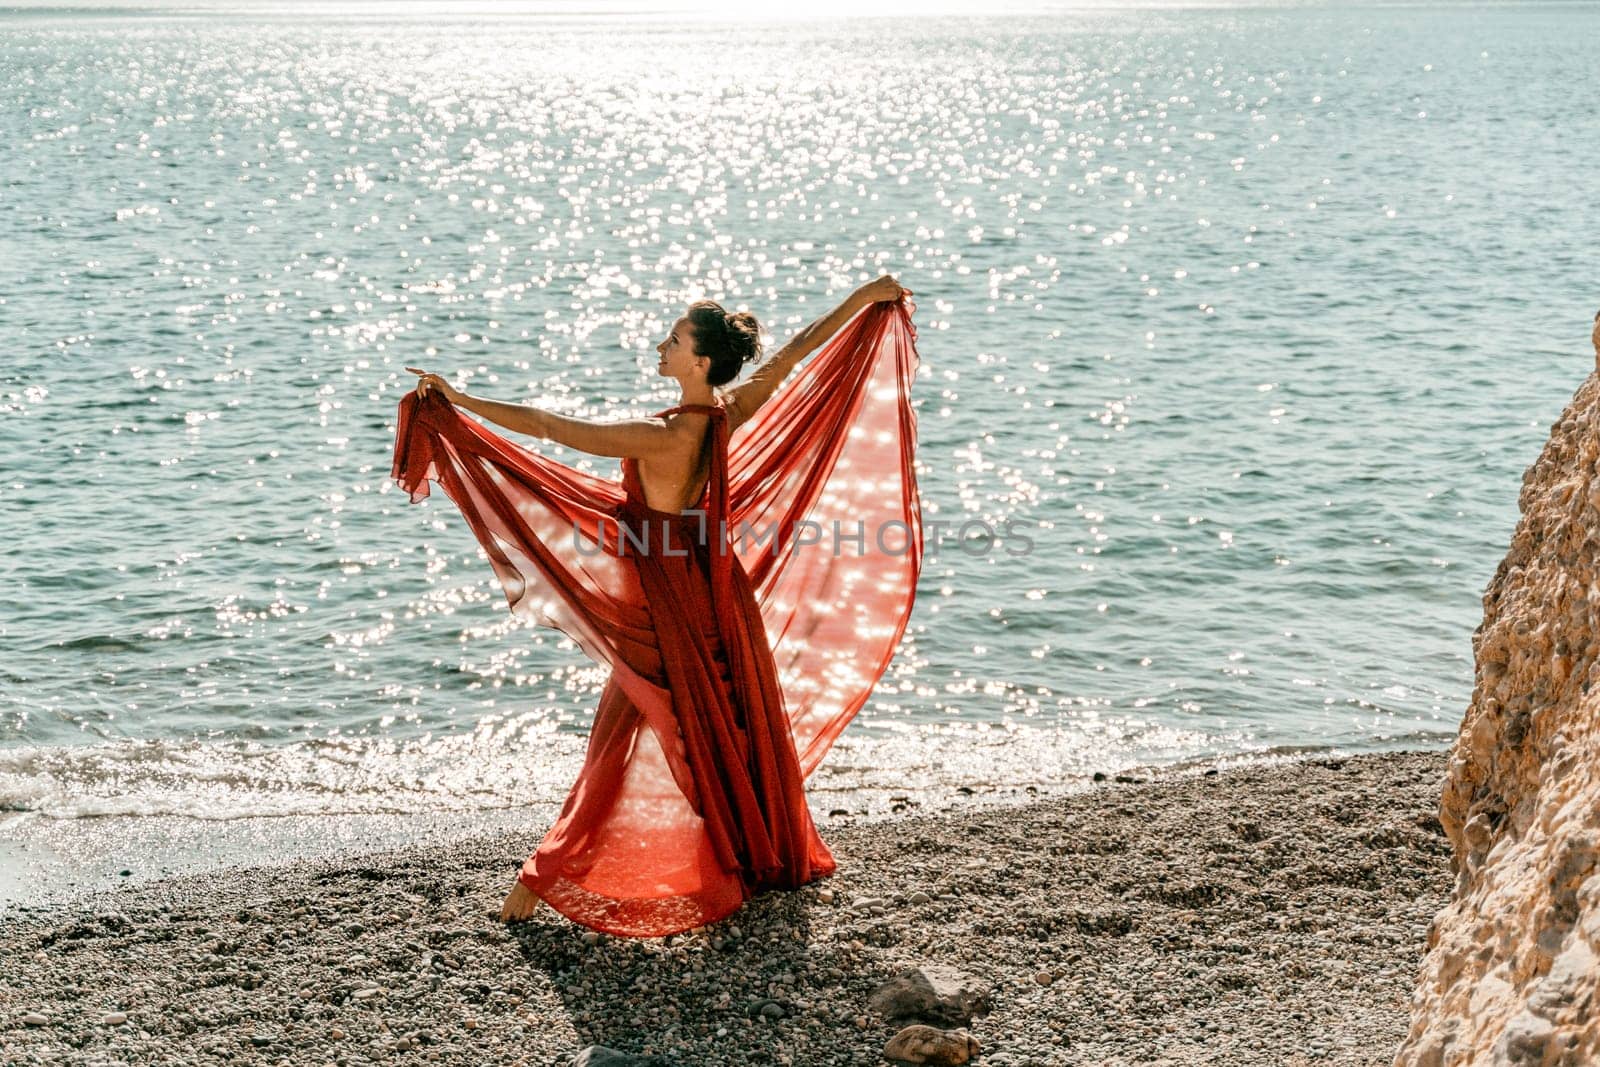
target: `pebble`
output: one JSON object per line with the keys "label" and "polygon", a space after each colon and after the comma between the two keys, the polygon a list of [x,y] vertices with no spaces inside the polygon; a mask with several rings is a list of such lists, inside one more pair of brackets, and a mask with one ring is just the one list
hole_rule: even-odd
{"label": "pebble", "polygon": [[1041,986],[1050,986],[1054,980],[1054,976],[1049,971],[1039,971],[1034,976],[1034,981]]}
{"label": "pebble", "polygon": [[910,903],[914,905],[921,905],[930,903],[932,899],[926,892],[919,891],[912,894],[909,899]]}
{"label": "pebble", "polygon": [[981,1050],[978,1041],[964,1030],[942,1030],[926,1025],[913,1025],[902,1029],[891,1038],[882,1051],[885,1059],[904,1063],[937,1065],[941,1067],[956,1067],[967,1062]]}
{"label": "pebble", "polygon": [[118,1011],[108,1013],[102,1017],[101,1022],[106,1025],[121,1025],[127,1021],[127,1013]]}
{"label": "pebble", "polygon": [[817,892],[817,898],[820,903],[830,905],[834,903],[836,898],[835,890],[829,888],[823,888]]}
{"label": "pebble", "polygon": [[46,1016],[40,1013],[35,1012],[23,1015],[23,1021],[26,1026],[43,1026],[48,1024],[48,1020]]}
{"label": "pebble", "polygon": [[600,940],[600,933],[591,930],[583,933],[580,939],[583,944],[591,947],[597,945]]}

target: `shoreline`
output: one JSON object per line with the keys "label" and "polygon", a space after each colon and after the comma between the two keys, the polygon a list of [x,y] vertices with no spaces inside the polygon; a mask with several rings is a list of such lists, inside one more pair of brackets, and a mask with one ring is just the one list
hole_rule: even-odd
{"label": "shoreline", "polygon": [[870,991],[906,964],[931,963],[957,968],[991,991],[993,1011],[972,1021],[981,1064],[1389,1064],[1402,1037],[1429,922],[1449,896],[1448,845],[1435,819],[1447,754],[1414,751],[1318,757],[1165,776],[1018,804],[986,804],[822,827],[841,872],[794,893],[761,895],[725,923],[662,940],[634,941],[591,934],[547,910],[507,928],[497,912],[527,838],[526,831],[163,879],[80,902],[0,915],[0,1058],[17,1063],[324,1063],[563,1064],[588,1044],[661,1055],[671,1064],[877,1064],[894,1028],[868,1010]]}
{"label": "shoreline", "polygon": [[[73,906],[74,902],[171,879],[258,865],[276,866],[303,860],[353,858],[369,852],[434,847],[478,836],[521,832],[530,853],[559,809],[564,790],[514,806],[386,812],[314,812],[210,819],[171,813],[116,813],[64,818],[23,809],[0,812],[0,919],[14,912]],[[1112,771],[1033,780],[1004,780],[886,785],[871,782],[882,774],[857,768],[826,767],[806,783],[813,816],[825,838],[835,828],[910,815],[953,814],[988,805],[1005,807],[1073,796],[1107,782],[1140,784],[1230,767],[1282,765],[1293,761],[1355,753],[1328,748],[1290,746],[1124,766]],[[1363,753],[1422,750],[1415,736]]]}

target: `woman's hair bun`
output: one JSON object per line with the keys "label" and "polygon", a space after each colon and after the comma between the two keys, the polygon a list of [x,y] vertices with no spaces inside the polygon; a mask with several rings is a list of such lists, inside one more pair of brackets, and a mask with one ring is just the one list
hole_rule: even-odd
{"label": "woman's hair bun", "polygon": [[714,386],[723,385],[735,378],[744,364],[755,360],[761,355],[760,324],[756,317],[748,311],[730,312],[714,301],[704,300],[690,304],[688,317],[695,336],[695,352],[711,359],[712,363],[707,375],[707,382]]}
{"label": "woman's hair bun", "polygon": [[743,364],[755,360],[761,348],[759,323],[754,315],[748,312],[730,312],[725,318],[730,350]]}

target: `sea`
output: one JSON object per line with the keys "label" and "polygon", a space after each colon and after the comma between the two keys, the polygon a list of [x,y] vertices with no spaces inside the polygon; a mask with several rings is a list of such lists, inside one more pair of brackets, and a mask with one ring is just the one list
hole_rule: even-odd
{"label": "sea", "polygon": [[[180,873],[518,828],[530,852],[576,774],[604,673],[558,632],[513,619],[478,544],[443,493],[412,505],[389,477],[398,402],[423,366],[473,393],[599,419],[646,414],[678,402],[653,349],[688,302],[705,296],[756,313],[774,346],[885,271],[916,293],[918,478],[930,535],[915,608],[895,662],[808,787],[823,822],[1070,791],[1103,776],[1328,754],[1447,748],[1470,700],[1481,597],[1515,528],[1520,478],[1596,357],[1588,339],[1600,295],[1600,113],[1593,107],[1600,6],[1588,3],[1222,4],[758,3],[347,2],[0,6],[0,795],[0,903],[32,905]],[[519,438],[579,468],[615,477],[617,462]]]}

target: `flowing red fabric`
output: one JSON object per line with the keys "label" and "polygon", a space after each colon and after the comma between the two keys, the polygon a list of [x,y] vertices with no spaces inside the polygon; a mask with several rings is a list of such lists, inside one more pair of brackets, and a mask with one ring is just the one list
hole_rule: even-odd
{"label": "flowing red fabric", "polygon": [[590,928],[628,936],[662,936],[723,918],[764,888],[794,888],[835,871],[836,863],[814,827],[802,784],[871,693],[892,657],[912,608],[924,544],[914,464],[916,425],[909,390],[918,364],[909,303],[875,303],[857,315],[732,435],[721,404],[668,408],[707,417],[710,470],[700,508],[672,514],[647,507],[633,460],[623,459],[621,483],[591,476],[503,439],[435,394],[401,399],[392,475],[417,503],[435,480],[457,505],[491,563],[515,614],[561,630],[611,673],[598,704],[583,767],[554,825],[520,872],[520,881],[565,915]]}

